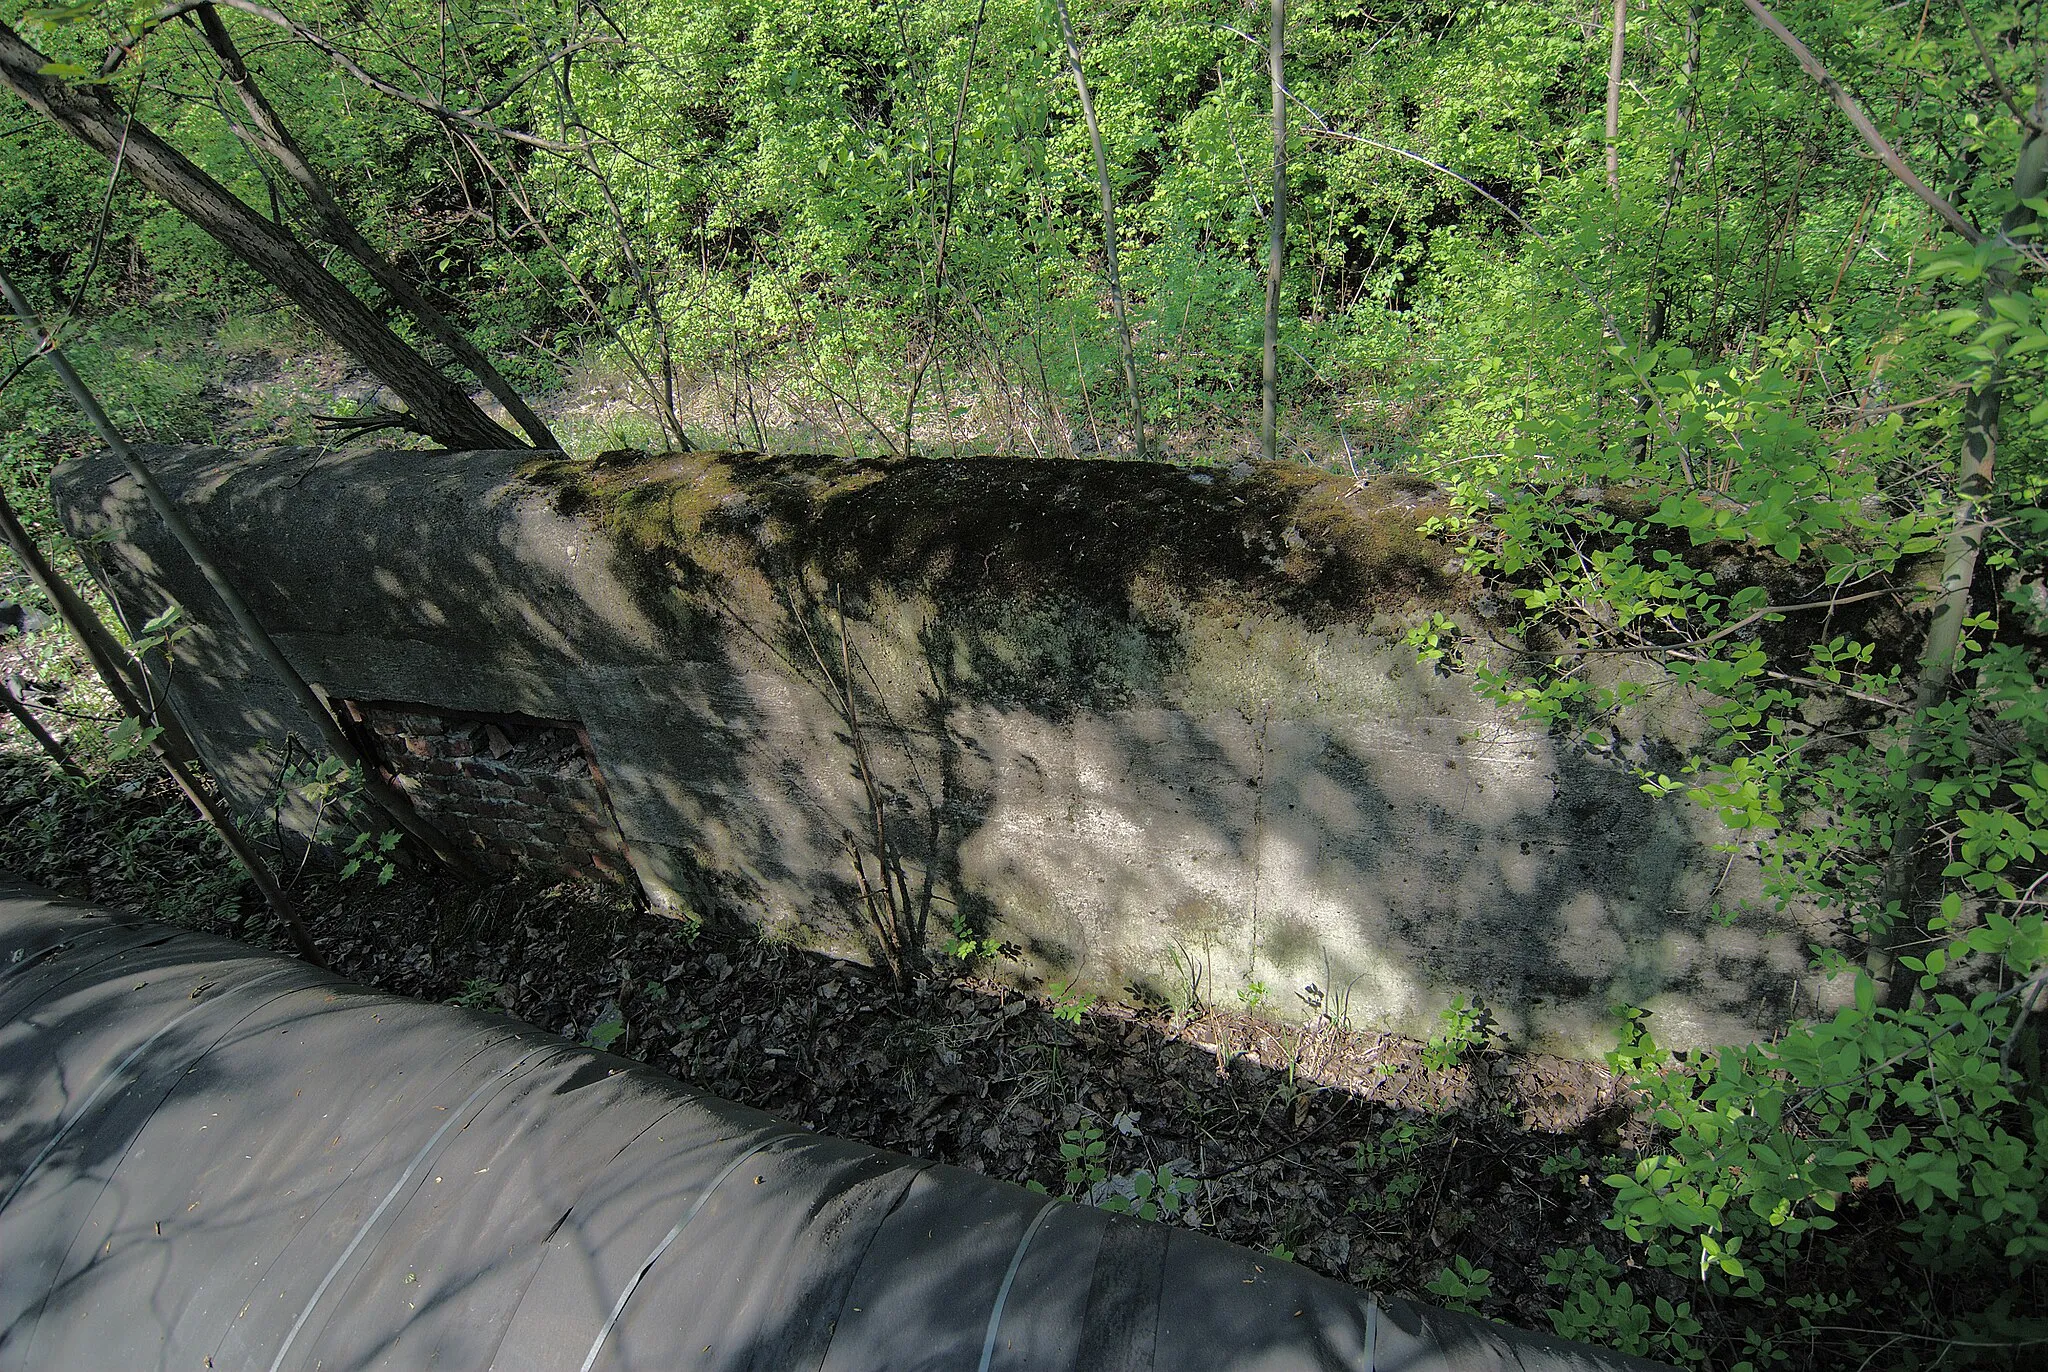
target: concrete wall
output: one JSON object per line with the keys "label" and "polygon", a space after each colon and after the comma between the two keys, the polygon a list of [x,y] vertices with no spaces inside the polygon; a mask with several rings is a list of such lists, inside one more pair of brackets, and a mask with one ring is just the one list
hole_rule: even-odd
{"label": "concrete wall", "polygon": [[[852,743],[864,743],[908,889],[942,936],[955,915],[1013,948],[1000,974],[1122,995],[1186,996],[1186,966],[1202,969],[1202,995],[1226,1003],[1255,981],[1281,1015],[1341,1004],[1354,1024],[1426,1031],[1451,994],[1482,995],[1509,1032],[1538,1046],[1590,1053],[1612,1044],[1610,1005],[1648,1005],[1661,1034],[1682,1044],[1758,1033],[1787,1016],[1810,944],[1827,933],[1809,914],[1759,909],[1755,863],[1716,848],[1729,837],[1696,807],[1644,797],[1622,756],[1652,757],[1686,732],[1682,700],[1628,724],[1618,756],[1576,752],[1477,698],[1465,678],[1420,665],[1400,635],[1418,612],[1463,610],[1469,591],[1446,550],[1416,534],[1433,493],[1396,477],[1364,489],[1292,467],[1193,472],[1158,464],[989,460],[900,464],[705,454],[535,466],[533,453],[227,451],[157,448],[147,457],[301,670],[331,698],[580,724],[640,885],[658,905],[745,918],[811,945],[859,955],[866,936],[845,835],[872,832]],[[192,630],[175,648],[172,700],[239,805],[270,804],[284,735],[314,739],[110,458],[67,464],[52,482],[62,512],[131,621],[178,600]],[[859,729],[847,717],[842,662],[851,667]]]}

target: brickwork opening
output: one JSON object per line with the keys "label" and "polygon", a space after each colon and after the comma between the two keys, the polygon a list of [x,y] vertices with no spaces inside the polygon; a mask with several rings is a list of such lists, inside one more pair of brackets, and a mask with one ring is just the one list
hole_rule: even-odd
{"label": "brickwork opening", "polygon": [[341,701],[345,713],[370,745],[367,750],[390,782],[405,791],[422,814],[485,869],[499,873],[594,878],[636,890],[638,884],[587,737],[580,724],[513,715],[469,713],[395,702]]}

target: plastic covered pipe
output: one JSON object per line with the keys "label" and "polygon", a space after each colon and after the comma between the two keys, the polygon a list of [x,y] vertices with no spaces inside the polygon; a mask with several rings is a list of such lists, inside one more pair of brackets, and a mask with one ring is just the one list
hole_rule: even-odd
{"label": "plastic covered pipe", "polygon": [[813,1133],[688,1089],[664,1075],[505,1019],[373,993],[302,963],[6,886],[0,889],[0,1369],[296,1369],[715,1370],[719,1372],[1367,1372],[1644,1372],[1648,1363],[1362,1292],[1292,1265],[1199,1234],[1054,1200],[973,1174]]}

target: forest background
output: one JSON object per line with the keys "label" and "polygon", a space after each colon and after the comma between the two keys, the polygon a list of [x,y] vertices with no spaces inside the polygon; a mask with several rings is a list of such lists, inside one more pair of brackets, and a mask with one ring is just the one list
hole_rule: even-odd
{"label": "forest background", "polygon": [[[1672,1059],[1626,1014],[1613,1064],[1639,1087],[1658,1142],[1612,1165],[1612,1244],[1554,1255],[1557,1328],[1693,1365],[2022,1366],[2048,1345],[2048,1093],[2040,1063],[2048,877],[2047,516],[2048,262],[2034,233],[2048,148],[2043,5],[1966,0],[1604,5],[1296,2],[1285,15],[1285,207],[1274,338],[1279,455],[1358,479],[1398,468],[1442,483],[1460,514],[1432,528],[1486,584],[1482,621],[1415,623],[1417,652],[1596,750],[1617,712],[1655,692],[1690,691],[1707,707],[1713,736],[1642,784],[1718,808],[1769,862],[1773,896],[1827,904],[1845,935],[1821,969],[1854,983],[1852,1006],[1767,1043]],[[1276,188],[1268,9],[1231,0],[945,0],[596,4],[219,0],[217,11],[278,115],[360,229],[533,400],[574,456],[627,446],[776,447],[942,457],[990,451],[1231,463],[1256,454]],[[223,442],[221,394],[258,355],[283,376],[243,435],[317,437],[312,411],[338,408],[326,352],[245,264],[24,103],[0,109],[0,258],[132,438]],[[327,239],[317,208],[265,148],[190,6],[30,8],[0,10],[51,59],[49,79],[97,85],[267,219]],[[9,498],[68,566],[42,487],[52,462],[95,441],[21,344],[0,395],[0,460]],[[437,362],[449,356],[355,261],[333,250],[326,266]],[[1062,30],[1070,24],[1103,145],[1099,163]],[[1465,1267],[1437,1295],[1484,1306],[1487,1274]]]}

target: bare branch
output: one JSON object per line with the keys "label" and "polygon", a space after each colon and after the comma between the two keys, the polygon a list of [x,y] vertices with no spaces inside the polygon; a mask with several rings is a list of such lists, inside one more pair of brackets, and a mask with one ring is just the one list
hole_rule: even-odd
{"label": "bare branch", "polygon": [[228,122],[252,153],[259,143],[310,199],[323,235],[354,257],[391,296],[433,334],[496,397],[540,449],[558,449],[562,446],[545,424],[477,346],[419,291],[396,265],[369,243],[340,205],[333,192],[262,93],[215,7],[204,3],[197,10],[200,27],[227,80],[238,93],[254,127],[246,129],[231,117]]}
{"label": "bare branch", "polygon": [[115,74],[123,63],[139,49],[147,38],[164,25],[196,8],[209,0],[181,0],[161,8],[154,13],[138,21],[110,46],[103,60],[99,75],[103,81]]}
{"label": "bare branch", "polygon": [[1826,91],[1887,169],[1927,205],[1960,236],[1974,246],[1983,241],[1983,234],[1952,204],[1921,180],[1886,140],[1853,96],[1830,74],[1822,63],[1760,0],[1742,0],[1753,16],[1791,51],[1801,66]]}
{"label": "bare branch", "polygon": [[1107,283],[1118,328],[1118,340],[1132,414],[1135,455],[1142,461],[1147,455],[1143,401],[1137,370],[1128,313],[1119,270],[1119,239],[1115,218],[1115,194],[1104,143],[1083,64],[1081,47],[1070,22],[1065,0],[1055,0],[1059,27],[1093,150],[1101,195]]}
{"label": "bare branch", "polygon": [[228,7],[290,33],[295,39],[323,53],[335,65],[362,84],[384,96],[410,106],[439,121],[518,142],[554,154],[572,156],[589,151],[588,143],[569,143],[503,127],[481,117],[562,58],[591,45],[610,44],[610,39],[589,39],[544,58],[496,97],[481,104],[456,109],[441,101],[407,91],[369,72],[353,55],[318,30],[254,0],[175,0],[137,23],[130,33],[111,46],[102,65],[101,77],[111,75],[151,32],[177,17],[211,3]]}

